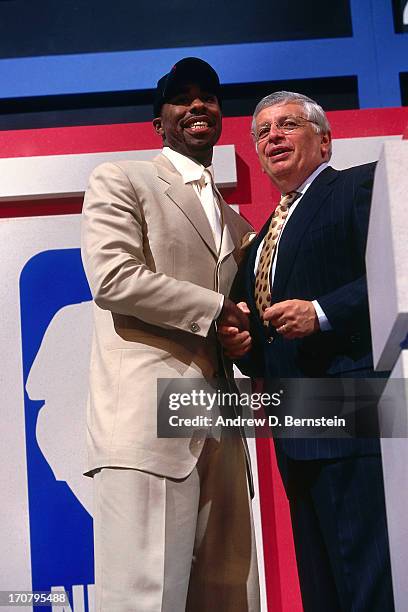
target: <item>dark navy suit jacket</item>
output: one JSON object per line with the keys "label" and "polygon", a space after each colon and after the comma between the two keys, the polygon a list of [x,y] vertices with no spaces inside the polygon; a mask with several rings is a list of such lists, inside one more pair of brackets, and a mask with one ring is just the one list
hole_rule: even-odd
{"label": "dark navy suit jacket", "polygon": [[[332,331],[320,332],[301,339],[287,340],[273,330],[274,341],[269,344],[254,303],[254,267],[257,250],[267,231],[269,220],[251,245],[236,280],[233,297],[247,302],[251,311],[251,330],[254,344],[251,353],[237,364],[248,376],[271,378],[287,377],[369,376],[373,373],[369,316],[365,268],[365,252],[375,164],[367,164],[340,171],[328,167],[315,179],[288,220],[281,236],[272,293],[272,303],[290,299],[318,300],[332,327]],[[295,459],[331,458],[379,452],[379,442],[375,439],[281,439],[276,441],[278,450]]]}

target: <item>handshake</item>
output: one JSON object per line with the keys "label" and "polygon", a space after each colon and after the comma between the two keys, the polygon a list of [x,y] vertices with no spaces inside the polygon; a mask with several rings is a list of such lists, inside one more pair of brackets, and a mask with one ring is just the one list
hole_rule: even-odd
{"label": "handshake", "polygon": [[[277,303],[266,309],[263,314],[263,319],[275,328],[277,332],[287,340],[304,337],[317,332],[320,328],[315,308],[311,301],[292,299]],[[240,302],[236,304],[229,299],[225,298],[223,307],[217,320],[217,330],[218,338],[224,349],[226,355],[232,359],[236,359],[242,357],[251,349],[252,341],[249,329],[249,318],[250,310],[245,302]]]}
{"label": "handshake", "polygon": [[240,358],[250,350],[252,341],[249,329],[249,318],[250,310],[245,302],[240,302],[236,304],[229,299],[225,297],[223,307],[217,320],[217,335],[226,355],[232,359]]}

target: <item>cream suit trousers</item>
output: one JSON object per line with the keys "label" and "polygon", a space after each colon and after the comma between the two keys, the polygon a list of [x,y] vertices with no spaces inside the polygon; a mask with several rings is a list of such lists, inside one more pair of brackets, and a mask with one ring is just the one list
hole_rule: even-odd
{"label": "cream suit trousers", "polygon": [[241,440],[236,437],[222,437],[220,443],[211,437],[207,439],[195,469],[187,478],[180,480],[161,477],[134,469],[102,468],[94,477],[96,502],[94,515],[96,606],[96,612],[230,612],[260,612],[256,553],[250,503],[248,497],[243,447]]}

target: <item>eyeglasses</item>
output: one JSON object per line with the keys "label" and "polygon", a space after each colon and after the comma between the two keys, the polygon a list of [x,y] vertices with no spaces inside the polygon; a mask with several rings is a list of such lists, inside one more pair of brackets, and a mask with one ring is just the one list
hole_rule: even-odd
{"label": "eyeglasses", "polygon": [[269,136],[272,125],[276,131],[286,134],[289,134],[303,127],[308,123],[313,123],[317,126],[317,122],[298,116],[290,116],[271,123],[267,122],[261,125],[258,130],[255,134],[255,139],[257,143],[265,139]]}

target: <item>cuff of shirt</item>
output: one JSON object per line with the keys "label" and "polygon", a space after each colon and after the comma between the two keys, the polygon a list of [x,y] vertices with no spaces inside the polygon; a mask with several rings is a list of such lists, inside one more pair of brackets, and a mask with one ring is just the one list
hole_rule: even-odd
{"label": "cuff of shirt", "polygon": [[318,319],[321,332],[322,331],[328,331],[332,330],[332,327],[325,314],[323,310],[317,300],[313,300],[312,303],[315,309]]}
{"label": "cuff of shirt", "polygon": [[224,304],[224,297],[222,294],[219,305],[214,317],[214,322],[218,318],[220,314]]}

